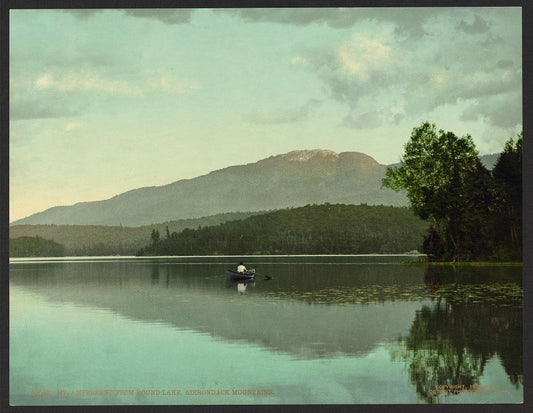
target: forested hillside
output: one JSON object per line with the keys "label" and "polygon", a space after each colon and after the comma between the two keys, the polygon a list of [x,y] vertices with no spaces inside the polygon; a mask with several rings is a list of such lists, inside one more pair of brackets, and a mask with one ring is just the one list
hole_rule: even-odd
{"label": "forested hillside", "polygon": [[195,230],[187,229],[179,233],[163,234],[153,228],[151,235],[151,244],[139,251],[138,255],[186,255],[209,254],[357,254],[380,253],[401,253],[421,249],[423,237],[427,232],[428,224],[415,216],[408,207],[326,204],[280,210],[218,225]]}
{"label": "forested hillside", "polygon": [[133,227],[111,226],[52,225],[15,225],[10,228],[10,239],[22,237],[39,237],[51,240],[64,246],[64,254],[69,256],[120,255],[133,255],[142,247],[150,242],[150,231],[156,229],[163,234],[167,232],[179,232],[187,228],[195,228],[214,225],[231,220],[242,219],[262,212],[241,212],[221,214],[195,219],[188,219],[166,222],[151,226]]}
{"label": "forested hillside", "polygon": [[53,241],[39,237],[20,237],[18,238],[10,239],[10,244],[9,248],[11,257],[52,257],[63,256],[65,251],[64,246]]}

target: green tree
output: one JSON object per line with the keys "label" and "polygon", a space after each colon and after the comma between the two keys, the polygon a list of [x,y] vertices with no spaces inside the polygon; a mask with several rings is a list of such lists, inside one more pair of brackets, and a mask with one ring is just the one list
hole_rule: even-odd
{"label": "green tree", "polygon": [[506,244],[513,258],[522,259],[522,148],[523,134],[519,133],[516,142],[511,138],[506,144],[503,152],[494,167],[493,172],[495,183],[495,211],[497,216],[496,223],[496,235],[501,242],[500,244],[504,249]]}
{"label": "green tree", "polygon": [[158,230],[154,229],[153,228],[151,235],[152,246],[155,250],[157,248],[160,242],[160,234]]}
{"label": "green tree", "polygon": [[472,177],[480,173],[479,169],[483,168],[478,159],[478,154],[470,134],[459,138],[451,132],[437,131],[434,124],[426,122],[419,127],[414,128],[409,141],[404,147],[405,151],[400,167],[387,168],[386,175],[382,182],[383,186],[397,191],[405,190],[414,212],[423,219],[431,221],[434,229],[444,244],[445,258],[457,259],[462,247],[461,242],[465,236],[464,217],[468,203],[466,188]]}

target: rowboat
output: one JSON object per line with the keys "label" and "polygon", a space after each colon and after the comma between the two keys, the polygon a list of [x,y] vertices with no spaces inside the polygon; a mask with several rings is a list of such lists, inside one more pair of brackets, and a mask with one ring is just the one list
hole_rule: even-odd
{"label": "rowboat", "polygon": [[255,275],[255,271],[253,268],[242,273],[236,272],[238,271],[228,270],[226,272],[226,278],[231,280],[234,281],[244,281],[253,280]]}

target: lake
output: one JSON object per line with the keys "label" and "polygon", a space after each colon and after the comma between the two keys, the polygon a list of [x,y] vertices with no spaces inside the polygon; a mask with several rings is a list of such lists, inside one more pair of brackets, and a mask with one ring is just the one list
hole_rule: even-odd
{"label": "lake", "polygon": [[[518,403],[523,401],[522,338],[522,267],[510,265],[434,266],[412,262],[417,256],[371,256],[209,257],[14,259],[10,263],[10,401],[11,405],[230,404]],[[258,272],[253,283],[234,283],[226,280],[225,269],[234,268],[240,259]]]}

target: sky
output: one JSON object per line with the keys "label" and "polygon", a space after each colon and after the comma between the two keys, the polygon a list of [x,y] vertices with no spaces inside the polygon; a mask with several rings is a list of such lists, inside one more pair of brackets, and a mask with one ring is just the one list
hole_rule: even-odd
{"label": "sky", "polygon": [[520,7],[430,8],[185,9],[61,10],[10,10],[10,222],[57,205],[106,199],[129,190],[193,178],[227,166],[250,163],[294,150],[325,149],[340,152],[354,151],[366,153],[382,164],[398,163],[413,128],[426,121],[459,136],[470,134],[480,154],[499,153],[507,140],[522,131],[522,16]]}

